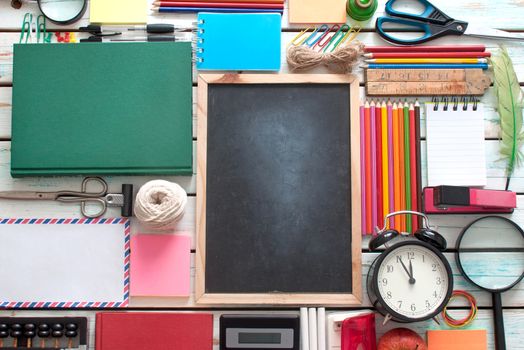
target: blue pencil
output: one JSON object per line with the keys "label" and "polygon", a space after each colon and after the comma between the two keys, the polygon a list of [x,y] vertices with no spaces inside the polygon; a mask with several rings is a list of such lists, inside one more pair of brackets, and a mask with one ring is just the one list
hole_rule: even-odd
{"label": "blue pencil", "polygon": [[378,69],[474,69],[472,68],[487,70],[489,65],[485,63],[471,64],[375,64],[371,63],[366,65],[362,66],[362,68]]}
{"label": "blue pencil", "polygon": [[186,12],[190,13],[197,12],[209,12],[232,13],[278,13],[282,14],[283,10],[275,9],[267,9],[245,8],[212,8],[190,7],[154,7],[152,11],[165,12]]}

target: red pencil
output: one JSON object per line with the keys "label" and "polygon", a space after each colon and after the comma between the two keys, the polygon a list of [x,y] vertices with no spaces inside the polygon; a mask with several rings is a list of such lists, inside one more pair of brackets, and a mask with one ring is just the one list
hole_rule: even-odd
{"label": "red pencil", "polygon": [[246,8],[269,9],[283,9],[284,7],[283,2],[282,4],[274,3],[245,3],[223,2],[198,2],[180,1],[176,2],[164,1],[159,1],[154,3],[154,5],[162,7],[194,7],[217,8]]}
{"label": "red pencil", "polygon": [[367,52],[374,52],[372,53],[381,52],[387,53],[390,52],[485,52],[485,45],[467,45],[461,46],[443,45],[441,46],[377,46],[367,46],[363,49]]}
{"label": "red pencil", "polygon": [[492,53],[488,52],[383,52],[373,53],[371,52],[364,54],[364,57],[369,58],[475,58],[490,57]]}
{"label": "red pencil", "polygon": [[[411,184],[410,182],[411,194],[411,210],[415,211],[419,211],[419,208],[417,200],[417,170],[416,147],[416,142],[415,119],[415,113],[413,104],[410,104],[409,114],[409,118],[410,128],[409,126],[410,136],[409,140],[410,142],[410,176]],[[413,216],[412,225],[412,232],[416,232],[418,228],[418,220]]]}
{"label": "red pencil", "polygon": [[365,124],[364,122],[365,136],[365,157],[366,197],[366,233],[369,234],[373,233],[372,222],[372,209],[371,186],[371,130],[370,111],[370,107],[368,102],[366,101],[364,109],[364,116]]}
{"label": "red pencil", "polygon": [[382,123],[381,118],[381,106],[380,102],[377,102],[375,110],[376,130],[376,147],[377,181],[377,196],[376,200],[377,212],[377,222],[380,227],[383,220],[383,189],[383,182],[382,178],[384,169],[382,169],[382,132],[381,127]]}
{"label": "red pencil", "polygon": [[[403,105],[401,101],[398,106],[399,113],[399,136],[398,140],[399,142],[399,146],[400,180],[400,210],[406,210],[406,204],[405,187],[405,165],[404,134],[404,130]],[[400,225],[399,226],[400,232],[406,232],[406,225],[407,221],[405,216],[401,215]]]}

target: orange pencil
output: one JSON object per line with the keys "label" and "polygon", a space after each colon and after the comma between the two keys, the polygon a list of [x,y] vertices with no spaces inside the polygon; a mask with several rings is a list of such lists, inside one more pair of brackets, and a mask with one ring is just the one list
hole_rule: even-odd
{"label": "orange pencil", "polygon": [[[393,178],[394,186],[394,211],[400,210],[400,161],[399,138],[399,131],[398,108],[397,103],[394,103],[392,112],[393,126],[393,158],[394,174]],[[394,221],[395,225],[393,228],[400,230],[401,216],[396,216]]]}
{"label": "orange pencil", "polygon": [[[404,135],[404,130],[403,105],[400,101],[398,106],[399,110],[398,114],[399,116],[399,151],[400,183],[400,210],[406,210],[406,201],[405,188],[406,190],[405,181],[405,158]],[[406,220],[404,215],[401,215],[401,221],[400,232],[406,232]]]}
{"label": "orange pencil", "polygon": [[366,233],[370,235],[373,231],[372,224],[372,215],[371,176],[371,130],[370,111],[370,107],[368,102],[366,100],[364,107],[364,114],[365,144],[365,157],[366,197]]}
{"label": "orange pencil", "polygon": [[[417,168],[416,147],[415,112],[413,104],[410,104],[409,110],[410,134],[410,163],[411,161],[410,169],[411,177],[410,175],[411,184],[410,182],[411,190],[411,207],[413,211],[419,211],[419,207],[417,197]],[[414,233],[418,228],[418,220],[414,217],[412,221],[412,229]]]}

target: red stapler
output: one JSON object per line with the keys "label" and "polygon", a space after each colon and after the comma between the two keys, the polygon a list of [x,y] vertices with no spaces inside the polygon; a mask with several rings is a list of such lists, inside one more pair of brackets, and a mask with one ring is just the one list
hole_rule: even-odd
{"label": "red stapler", "polygon": [[342,323],[341,332],[341,350],[376,350],[375,314],[373,312],[356,316],[345,319]]}
{"label": "red stapler", "polygon": [[516,193],[511,191],[481,189],[475,188],[456,186],[438,186],[436,187],[426,187],[423,191],[423,198],[424,212],[428,214],[470,214],[493,213],[512,213],[516,205]]}

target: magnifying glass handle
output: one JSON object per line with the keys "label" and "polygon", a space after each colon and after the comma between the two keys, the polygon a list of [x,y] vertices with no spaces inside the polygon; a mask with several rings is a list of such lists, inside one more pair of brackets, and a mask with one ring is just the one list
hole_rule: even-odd
{"label": "magnifying glass handle", "polygon": [[506,350],[505,337],[504,325],[502,304],[501,297],[501,293],[496,292],[492,293],[492,298],[494,317],[495,342],[495,350]]}

